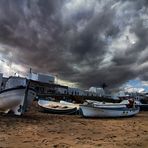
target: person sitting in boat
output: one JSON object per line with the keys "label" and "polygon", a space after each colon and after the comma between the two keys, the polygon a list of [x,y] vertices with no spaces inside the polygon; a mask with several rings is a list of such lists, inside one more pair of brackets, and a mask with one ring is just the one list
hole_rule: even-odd
{"label": "person sitting in boat", "polygon": [[133,99],[129,99],[128,101],[129,103],[127,105],[128,108],[132,108],[134,105],[134,100]]}

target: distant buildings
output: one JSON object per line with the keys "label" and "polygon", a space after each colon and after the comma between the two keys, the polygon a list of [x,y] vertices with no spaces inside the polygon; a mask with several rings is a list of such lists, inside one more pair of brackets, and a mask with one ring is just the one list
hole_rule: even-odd
{"label": "distant buildings", "polygon": [[[31,86],[34,87],[39,95],[41,94],[48,95],[52,94],[56,96],[60,95],[71,96],[83,96],[101,97],[113,99],[125,99],[131,97],[133,97],[137,99],[146,98],[148,98],[148,93],[143,93],[131,92],[131,93],[123,91],[120,91],[116,93],[109,93],[102,88],[98,87],[91,87],[87,90],[83,90],[78,88],[74,88],[57,84],[55,84],[55,77],[51,75],[47,75],[35,73],[30,72],[27,78],[31,83]],[[26,85],[22,83],[24,82],[25,84],[25,80],[26,78],[22,78],[18,76],[11,76],[11,84],[13,84],[13,88],[15,86],[17,86],[18,80],[22,79],[21,84],[22,85]],[[0,74],[0,90],[4,89],[6,85],[6,83],[9,78],[5,78],[1,72]],[[7,87],[8,89],[8,86]],[[10,87],[11,89],[11,86]]]}
{"label": "distant buildings", "polygon": [[88,91],[88,93],[91,97],[91,95],[96,96],[97,96],[101,97],[105,95],[105,92],[103,88],[97,87],[90,87]]}
{"label": "distant buildings", "polygon": [[55,77],[51,75],[46,75],[44,74],[32,73],[33,72],[29,73],[28,79],[40,82],[44,83],[48,83],[53,84],[55,83]]}
{"label": "distant buildings", "polygon": [[1,86],[2,83],[3,75],[4,74],[0,73],[0,91],[2,88],[1,89],[2,85]]}
{"label": "distant buildings", "polygon": [[9,78],[3,77],[3,75],[4,74],[0,73],[0,90],[3,90],[5,87],[6,83],[8,79]]}

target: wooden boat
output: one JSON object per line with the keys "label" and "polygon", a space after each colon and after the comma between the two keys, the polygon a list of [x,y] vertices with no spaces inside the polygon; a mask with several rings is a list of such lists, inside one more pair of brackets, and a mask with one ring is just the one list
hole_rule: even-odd
{"label": "wooden boat", "polygon": [[[14,85],[6,85],[7,87],[7,88],[1,91],[0,94],[0,112],[8,113],[10,111],[14,112],[15,115],[21,115],[25,112],[26,112],[31,103],[34,98],[36,94],[35,90],[34,89],[29,87],[29,85],[20,85],[19,87],[18,83],[16,86],[15,84],[13,88],[12,86]],[[11,82],[13,81],[11,80],[10,80]],[[9,80],[8,83],[9,84]],[[12,87],[9,87],[10,86]]]}
{"label": "wooden boat", "polygon": [[74,107],[78,109],[79,111],[79,105],[81,104],[77,104],[65,101],[61,100],[60,103],[64,105],[68,105],[68,107]]}
{"label": "wooden boat", "polygon": [[89,104],[84,104],[80,105],[80,108],[82,116],[87,117],[103,117],[101,118],[108,117],[127,117],[137,115],[135,114],[139,113],[139,108],[138,106],[134,106],[132,107],[122,104],[118,104],[114,105],[114,104],[103,105],[99,104],[100,105],[91,103]]}
{"label": "wooden boat", "polygon": [[40,100],[39,99],[38,104],[41,109],[41,111],[48,113],[59,114],[76,114],[77,110],[77,107],[76,106],[72,106],[68,104],[63,104],[59,102],[50,101],[46,100]]}

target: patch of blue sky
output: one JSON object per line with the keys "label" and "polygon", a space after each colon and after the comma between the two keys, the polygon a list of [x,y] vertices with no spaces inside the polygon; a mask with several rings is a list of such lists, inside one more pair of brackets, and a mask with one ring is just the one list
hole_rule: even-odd
{"label": "patch of blue sky", "polygon": [[124,87],[129,86],[135,88],[142,88],[146,91],[148,91],[148,85],[143,84],[143,82],[142,81],[138,79],[133,79],[135,80],[129,80],[125,85],[124,83]]}

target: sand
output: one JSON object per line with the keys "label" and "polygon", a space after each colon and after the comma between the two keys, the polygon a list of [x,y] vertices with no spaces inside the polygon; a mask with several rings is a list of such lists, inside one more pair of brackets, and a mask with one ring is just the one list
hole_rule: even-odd
{"label": "sand", "polygon": [[148,148],[148,112],[141,112],[137,115],[133,117],[128,118],[106,119],[87,119],[82,117],[78,115],[58,115],[43,113],[39,112],[39,109],[36,104],[33,104],[37,107],[32,107],[24,116],[20,117],[12,115],[6,115],[0,114],[0,148],[121,148]]}

